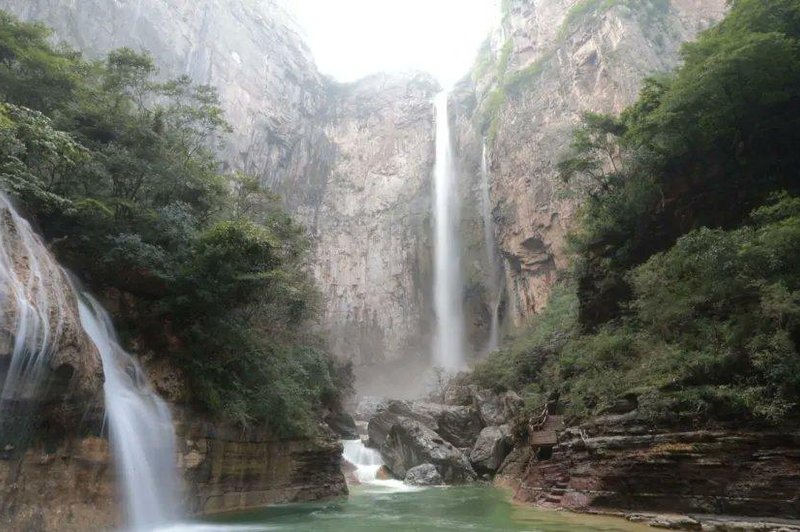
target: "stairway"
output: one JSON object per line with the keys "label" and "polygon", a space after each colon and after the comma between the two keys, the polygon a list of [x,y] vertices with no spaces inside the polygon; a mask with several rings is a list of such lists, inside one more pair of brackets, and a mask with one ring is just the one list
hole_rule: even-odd
{"label": "stairway", "polygon": [[530,433],[529,438],[530,445],[537,447],[554,446],[558,444],[557,433],[565,428],[563,416],[550,415],[545,418],[543,423],[538,427],[536,431]]}

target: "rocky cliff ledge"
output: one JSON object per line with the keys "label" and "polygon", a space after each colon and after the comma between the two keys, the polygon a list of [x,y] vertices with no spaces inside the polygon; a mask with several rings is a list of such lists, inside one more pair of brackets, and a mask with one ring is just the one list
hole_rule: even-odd
{"label": "rocky cliff ledge", "polygon": [[[179,464],[184,474],[184,506],[189,515],[196,515],[253,508],[273,504],[315,500],[347,494],[347,487],[340,466],[342,447],[331,434],[312,439],[282,440],[256,430],[246,432],[221,424],[194,420],[186,423],[178,422]],[[103,412],[96,410],[94,428],[85,423],[81,432],[57,439],[38,438],[20,458],[6,452],[0,455],[0,530],[65,531],[101,530],[118,526],[121,521],[121,508],[113,461],[107,439],[99,435]]]}
{"label": "rocky cliff ledge", "polygon": [[[730,429],[682,431],[666,428],[653,428],[632,413],[605,417],[584,425],[561,430],[554,445],[550,445],[542,433],[533,433],[509,455],[496,478],[498,484],[512,488],[516,499],[541,506],[583,511],[608,511],[618,513],[663,512],[671,514],[709,514],[800,519],[800,435],[795,432],[767,432]],[[691,519],[674,528],[700,529],[700,524]]]}

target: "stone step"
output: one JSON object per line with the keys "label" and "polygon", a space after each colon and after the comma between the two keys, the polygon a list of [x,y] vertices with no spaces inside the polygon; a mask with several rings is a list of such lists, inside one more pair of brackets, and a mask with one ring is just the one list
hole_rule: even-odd
{"label": "stone step", "polygon": [[550,494],[549,494],[545,496],[545,501],[550,503],[559,504],[560,504],[561,500],[561,497],[556,495]]}
{"label": "stone step", "polygon": [[566,486],[564,487],[556,487],[551,489],[550,492],[551,494],[561,496],[567,491]]}

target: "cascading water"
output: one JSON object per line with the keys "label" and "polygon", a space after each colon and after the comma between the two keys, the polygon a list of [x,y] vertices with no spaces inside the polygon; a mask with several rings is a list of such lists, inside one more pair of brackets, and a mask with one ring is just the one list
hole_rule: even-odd
{"label": "cascading water", "polygon": [[355,477],[359,484],[367,485],[377,488],[381,491],[414,491],[418,488],[405,484],[403,481],[394,479],[378,479],[378,471],[385,464],[378,450],[366,447],[361,440],[346,440],[342,442],[343,444],[343,458],[355,467]]}
{"label": "cascading water", "polygon": [[10,358],[7,363],[2,391],[1,434],[3,441],[21,440],[19,433],[27,428],[8,420],[32,419],[36,402],[41,396],[51,358],[57,350],[70,307],[77,302],[81,326],[100,354],[105,380],[104,384],[106,416],[110,430],[111,445],[125,500],[125,508],[130,530],[147,531],[173,524],[178,516],[178,487],[174,428],[168,407],[148,386],[144,375],[132,357],[118,345],[110,317],[90,295],[79,293],[26,220],[20,216],[5,194],[0,194],[0,315],[3,321],[2,329],[13,335]]}
{"label": "cascading water", "polygon": [[484,232],[484,244],[487,262],[489,266],[487,284],[493,299],[491,305],[490,335],[486,345],[485,351],[490,352],[496,349],[499,343],[499,312],[502,294],[501,271],[494,234],[490,190],[490,175],[488,161],[487,145],[484,139],[482,150],[481,173],[481,201]]}
{"label": "cascading water", "polygon": [[464,333],[464,325],[462,303],[462,284],[460,266],[460,250],[458,238],[458,198],[453,160],[448,109],[448,94],[444,92],[435,97],[436,124],[436,156],[434,178],[435,211],[434,215],[435,229],[434,256],[434,303],[437,322],[436,338],[434,348],[434,363],[449,372],[459,371],[465,367],[465,361],[463,341]]}
{"label": "cascading water", "polygon": [[84,293],[78,301],[81,323],[100,354],[105,376],[104,390],[106,414],[110,427],[111,446],[126,504],[127,520],[132,530],[145,531],[173,524],[178,516],[178,487],[174,430],[168,406],[150,388],[142,371],[133,358],[120,347],[116,339],[110,316],[92,297]]}
{"label": "cascading water", "polygon": [[377,450],[366,447],[361,440],[345,440],[343,443],[343,457],[356,467],[356,477],[361,483],[371,482],[377,480],[377,472],[384,463],[380,454]]}

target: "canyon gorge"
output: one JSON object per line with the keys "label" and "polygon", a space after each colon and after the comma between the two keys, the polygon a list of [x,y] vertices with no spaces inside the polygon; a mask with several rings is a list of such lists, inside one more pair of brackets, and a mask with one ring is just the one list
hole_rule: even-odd
{"label": "canyon gorge", "polygon": [[[567,427],[556,393],[543,393],[532,406],[511,390],[470,384],[463,375],[448,384],[441,380],[482,360],[547,310],[554,288],[571,270],[569,236],[584,205],[560,177],[558,164],[570,153],[574,131],[586,113],[619,114],[636,102],[647,78],[669,73],[682,64],[681,47],[721,21],[731,8],[727,0],[503,0],[498,24],[477,52],[472,69],[450,88],[425,71],[378,72],[353,82],[340,82],[319,70],[288,2],[277,0],[0,0],[0,10],[53,28],[52,42],[63,42],[93,60],[121,47],[151,53],[161,81],[183,76],[216,89],[230,133],[210,140],[223,172],[252,175],[308,233],[308,270],[321,297],[319,318],[307,328],[320,336],[338,361],[352,365],[356,400],[344,401],[359,425],[351,427],[349,416],[326,404],[311,437],[281,435],[257,423],[243,428],[192,406],[190,381],[183,371],[133,340],[132,361],[120,363],[149,407],[172,412],[159,423],[175,428],[173,451],[185,490],[180,506],[191,516],[338,497],[362,482],[401,483],[376,476],[382,474],[415,484],[463,483],[483,479],[512,490],[515,500],[551,508],[607,512],[661,525],[651,512],[800,518],[797,431],[741,426],[729,420],[709,428],[652,423],[634,396],[626,395],[600,415]],[[15,530],[83,530],[120,525],[124,498],[115,487],[125,475],[114,462],[106,429],[111,373],[103,368],[103,347],[86,324],[88,308],[120,357],[111,319],[136,315],[132,296],[110,288],[93,300],[80,295],[45,241],[29,247],[11,258],[7,270],[25,275],[32,262],[45,265],[44,287],[27,290],[58,302],[58,334],[42,376],[46,392],[13,399],[15,407],[43,412],[28,440],[3,438],[0,460],[0,525]],[[17,310],[6,310],[0,368],[13,363]],[[18,251],[17,212],[4,198],[0,213],[5,227],[2,243]],[[716,525],[700,518],[667,522],[668,527],[692,529]],[[165,324],[166,346],[180,344]],[[356,469],[342,472],[342,452]],[[518,422],[524,410],[543,415]]]}

